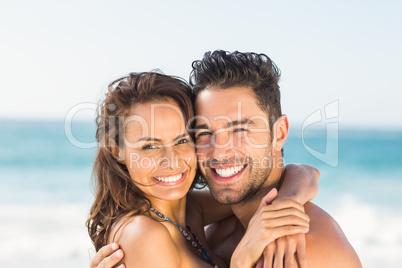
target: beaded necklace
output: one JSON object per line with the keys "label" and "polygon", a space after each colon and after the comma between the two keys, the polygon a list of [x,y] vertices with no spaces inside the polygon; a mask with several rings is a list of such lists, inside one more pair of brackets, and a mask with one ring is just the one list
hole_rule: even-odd
{"label": "beaded necklace", "polygon": [[155,209],[151,207],[150,210],[156,215],[164,220],[165,220],[171,223],[176,226],[186,239],[188,241],[192,244],[192,246],[196,248],[202,255],[206,260],[206,261],[212,265],[216,268],[218,268],[219,267],[215,264],[210,256],[199,240],[197,236],[192,232],[190,226],[186,225],[187,228],[193,236],[195,240],[192,239],[190,235],[187,234],[183,228],[160,212]]}

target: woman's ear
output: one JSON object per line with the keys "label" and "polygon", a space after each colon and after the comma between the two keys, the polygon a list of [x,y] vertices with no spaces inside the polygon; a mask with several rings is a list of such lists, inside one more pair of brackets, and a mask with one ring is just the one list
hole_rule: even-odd
{"label": "woman's ear", "polygon": [[114,140],[110,140],[109,145],[110,143],[110,150],[111,148],[112,155],[119,163],[124,164],[125,164],[125,158],[124,149],[120,149]]}
{"label": "woman's ear", "polygon": [[279,152],[282,148],[287,138],[289,129],[289,125],[288,120],[286,115],[283,115],[279,118],[278,118],[273,127],[273,142],[272,142],[274,150]]}

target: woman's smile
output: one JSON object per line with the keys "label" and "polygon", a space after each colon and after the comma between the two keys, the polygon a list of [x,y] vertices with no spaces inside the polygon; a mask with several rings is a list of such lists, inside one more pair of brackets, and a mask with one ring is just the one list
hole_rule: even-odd
{"label": "woman's smile", "polygon": [[176,185],[181,183],[185,180],[187,173],[188,172],[182,172],[184,173],[179,173],[175,175],[163,176],[153,177],[158,183],[160,185]]}

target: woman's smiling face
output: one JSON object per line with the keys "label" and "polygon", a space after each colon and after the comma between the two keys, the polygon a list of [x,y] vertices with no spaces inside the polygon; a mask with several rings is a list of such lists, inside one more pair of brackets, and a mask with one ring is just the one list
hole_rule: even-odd
{"label": "woman's smiling face", "polygon": [[179,107],[172,99],[162,101],[154,101],[141,104],[137,104],[131,109],[130,116],[126,119],[125,126],[125,144],[123,153],[124,155],[124,162],[136,186],[144,192],[145,196],[151,200],[159,199],[166,200],[176,200],[181,198],[186,195],[193,182],[196,171],[196,158],[194,145],[186,129],[184,119]]}

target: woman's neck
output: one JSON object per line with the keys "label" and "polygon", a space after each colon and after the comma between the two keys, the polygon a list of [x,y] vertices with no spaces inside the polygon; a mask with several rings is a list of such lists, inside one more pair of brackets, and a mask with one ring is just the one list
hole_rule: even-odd
{"label": "woman's neck", "polygon": [[183,227],[187,226],[186,225],[186,196],[185,196],[180,199],[176,200],[168,200],[154,199],[150,199],[153,208],[160,212],[170,219],[175,222],[179,225]]}

